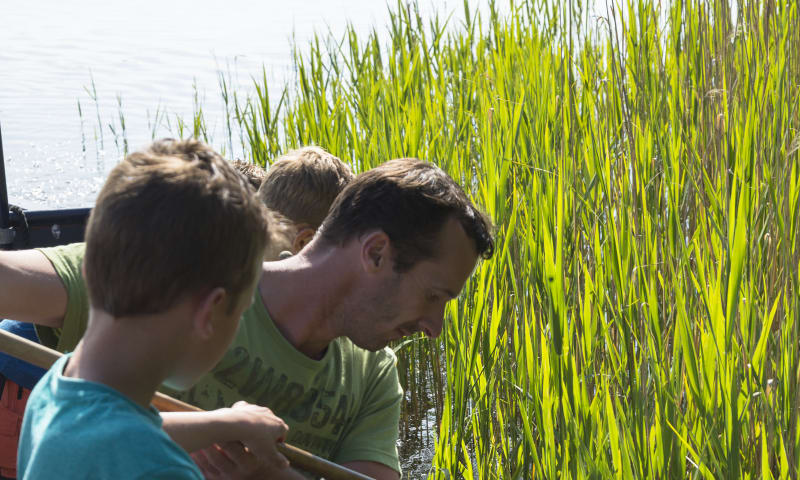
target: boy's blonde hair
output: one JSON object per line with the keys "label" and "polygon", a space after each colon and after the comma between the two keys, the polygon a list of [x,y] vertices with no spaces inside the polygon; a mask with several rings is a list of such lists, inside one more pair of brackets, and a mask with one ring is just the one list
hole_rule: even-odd
{"label": "boy's blonde hair", "polygon": [[98,197],[89,219],[86,232],[85,274],[91,305],[116,317],[163,312],[187,296],[218,287],[224,288],[230,296],[230,309],[234,308],[240,296],[251,285],[253,268],[263,255],[268,233],[267,215],[252,188],[232,166],[207,145],[197,140],[166,140],[157,141],[143,151],[130,154],[112,170]]}
{"label": "boy's blonde hair", "polygon": [[246,162],[239,160],[235,160],[232,162],[235,169],[241,174],[245,176],[252,187],[257,191],[266,176],[266,170],[260,166],[255,164]]}
{"label": "boy's blonde hair", "polygon": [[305,224],[314,229],[319,228],[335,198],[354,177],[351,169],[338,158],[321,148],[312,145],[291,151],[277,159],[270,167],[258,191],[259,197],[268,208],[297,224]]}

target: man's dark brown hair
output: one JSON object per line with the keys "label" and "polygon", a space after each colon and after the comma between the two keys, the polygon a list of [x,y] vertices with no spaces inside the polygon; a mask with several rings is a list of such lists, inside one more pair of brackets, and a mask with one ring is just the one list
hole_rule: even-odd
{"label": "man's dark brown hair", "polygon": [[130,154],[113,169],[100,193],[87,225],[84,267],[91,305],[116,317],[163,312],[186,296],[217,287],[225,288],[230,297],[231,310],[252,280],[254,269],[263,254],[268,232],[265,212],[253,189],[231,164],[202,142],[195,140],[159,140],[143,151]]}
{"label": "man's dark brown hair", "polygon": [[321,233],[323,241],[336,245],[342,245],[350,239],[374,229],[379,229],[388,235],[395,251],[395,270],[399,273],[406,271],[419,261],[438,255],[436,241],[437,235],[450,217],[458,220],[467,234],[474,242],[478,255],[484,258],[490,258],[494,250],[490,220],[472,204],[458,184],[442,170],[433,164],[416,159],[405,158],[392,160],[359,175],[338,196],[322,226]]}
{"label": "man's dark brown hair", "polygon": [[258,192],[263,203],[271,210],[277,212],[298,225],[304,224],[316,230],[325,218],[331,205],[338,194],[354,177],[351,169],[337,157],[319,147],[307,146],[290,152],[278,158],[270,167]]}

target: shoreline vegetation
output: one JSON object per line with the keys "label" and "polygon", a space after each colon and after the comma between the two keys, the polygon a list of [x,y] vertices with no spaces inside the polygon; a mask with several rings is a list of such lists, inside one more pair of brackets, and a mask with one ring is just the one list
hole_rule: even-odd
{"label": "shoreline vegetation", "polygon": [[[269,94],[265,76],[254,79],[254,95],[239,95],[221,73],[220,88],[225,111],[223,134],[211,134],[195,87],[195,114],[187,122],[156,110],[152,136],[163,126],[179,137],[193,135],[226,152],[243,151],[246,159],[262,165],[290,147],[319,144],[361,172],[390,158],[412,156],[436,162],[471,193],[497,224],[498,251],[492,260],[481,262],[457,301],[448,305],[445,328],[439,340],[414,337],[395,346],[406,397],[401,428],[402,454],[407,477],[506,479],[531,478],[797,478],[800,474],[800,43],[800,17],[796,1],[677,0],[664,5],[648,0],[623,0],[597,19],[578,0],[514,2],[507,17],[498,15],[491,4],[481,20],[465,1],[465,21],[445,28],[446,18],[421,18],[412,4],[396,3],[385,42],[374,32],[348,31],[343,38],[318,37],[307,50],[294,49],[295,83],[284,87],[277,103]],[[98,110],[94,141],[127,149],[126,126],[122,113],[104,135]]]}

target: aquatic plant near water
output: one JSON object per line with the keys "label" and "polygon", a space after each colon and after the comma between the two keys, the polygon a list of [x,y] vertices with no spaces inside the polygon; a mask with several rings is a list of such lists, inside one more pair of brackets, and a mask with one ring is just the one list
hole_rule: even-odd
{"label": "aquatic plant near water", "polygon": [[[727,2],[719,0],[685,0],[663,5],[647,0],[614,3],[597,17],[581,1],[514,3],[507,18],[490,6],[482,21],[465,1],[465,23],[421,18],[412,4],[396,4],[385,43],[377,33],[349,30],[342,39],[323,37],[295,50],[296,78],[271,103],[264,72],[253,98],[232,95],[221,76],[230,131],[219,139],[228,146],[238,137],[246,157],[262,165],[290,147],[317,143],[362,171],[393,157],[414,156],[435,162],[457,180],[497,223],[498,250],[493,259],[481,262],[459,298],[447,306],[445,329],[438,340],[415,337],[396,345],[405,397],[403,430],[412,445],[435,445],[434,457],[421,470],[433,478],[797,478],[800,470],[800,342],[800,22],[796,2]],[[211,140],[199,106],[192,123],[178,123],[180,129]]]}

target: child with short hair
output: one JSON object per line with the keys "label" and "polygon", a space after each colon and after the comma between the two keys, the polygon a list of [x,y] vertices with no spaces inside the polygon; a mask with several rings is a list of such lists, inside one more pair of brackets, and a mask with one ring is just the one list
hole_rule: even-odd
{"label": "child with short hair", "polygon": [[327,214],[335,198],[354,177],[350,168],[337,157],[317,146],[306,146],[289,152],[276,159],[269,168],[258,190],[258,195],[271,214],[271,224],[274,228],[266,259],[272,261],[288,254],[296,254],[311,240]]}
{"label": "child with short hair", "polygon": [[[220,442],[239,441],[262,459],[271,460],[277,472],[288,471],[288,461],[277,452],[276,443],[284,438],[288,427],[268,409],[247,404],[209,412],[175,415],[195,415],[171,435],[181,443],[180,447],[162,429],[162,418],[149,401],[162,383],[185,389],[221,359],[237,329],[241,313],[251,304],[260,273],[268,231],[265,213],[253,191],[226,161],[200,141],[161,140],[144,151],[131,154],[111,171],[88,221],[83,268],[89,294],[90,314],[88,330],[74,352],[59,359],[32,391],[23,420],[18,459],[18,473],[21,478],[203,478],[199,470],[187,453]],[[235,242],[240,248],[228,248]]]}
{"label": "child with short hair", "polygon": [[234,160],[232,163],[235,169],[246,178],[252,187],[257,191],[266,176],[266,170],[257,164],[247,162],[240,160]]}

